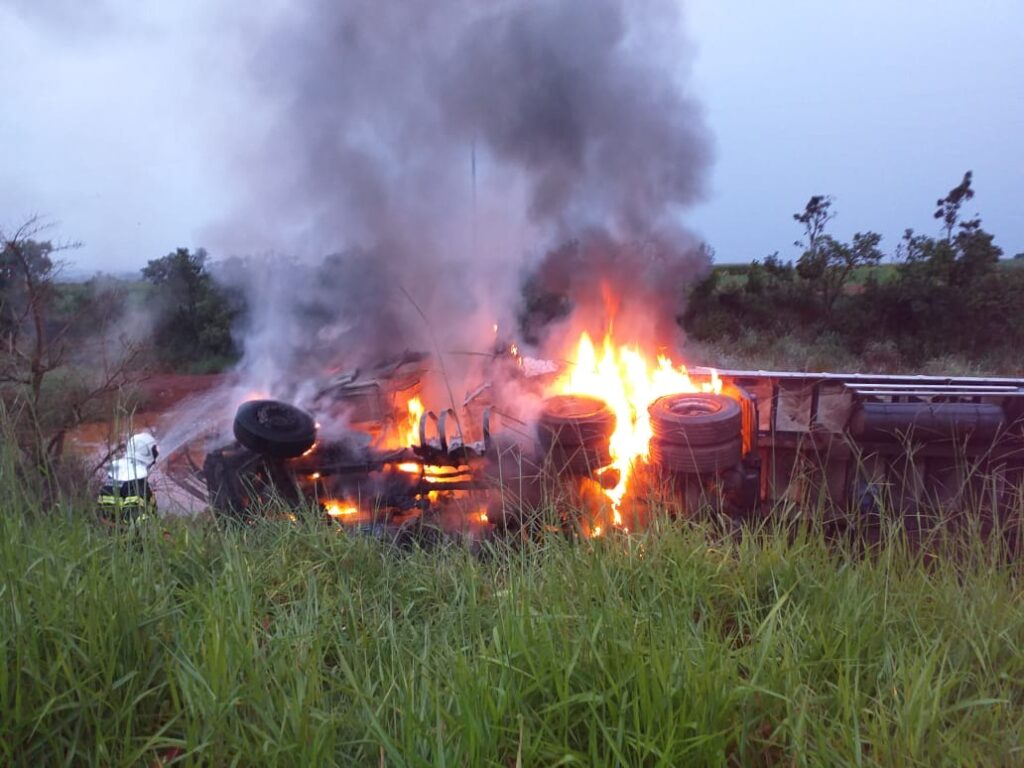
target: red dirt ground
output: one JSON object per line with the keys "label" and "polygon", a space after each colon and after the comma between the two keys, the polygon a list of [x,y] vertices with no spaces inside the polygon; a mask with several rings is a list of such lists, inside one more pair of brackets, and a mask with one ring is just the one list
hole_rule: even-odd
{"label": "red dirt ground", "polygon": [[[188,397],[208,391],[226,382],[228,377],[222,374],[209,375],[161,374],[150,377],[140,385],[141,409],[132,415],[131,425],[115,425],[105,421],[84,423],[68,434],[68,449],[86,459],[100,461],[117,442],[125,439],[125,432],[135,432],[146,429],[156,430],[169,410]],[[166,476],[166,468],[157,470],[150,480],[163,513],[187,514],[201,509],[206,505],[183,491]]]}
{"label": "red dirt ground", "polygon": [[[192,375],[182,374],[157,374],[139,384],[141,407],[133,416],[130,430],[154,429],[159,423],[162,415],[187,397],[210,390],[228,380],[227,374]],[[114,439],[112,425],[106,421],[83,423],[68,434],[70,449],[89,455],[97,453],[102,455]]]}
{"label": "red dirt ground", "polygon": [[162,413],[188,396],[210,390],[226,382],[230,377],[226,374],[207,374],[199,375],[177,374],[157,374],[140,383],[140,392],[145,412]]}

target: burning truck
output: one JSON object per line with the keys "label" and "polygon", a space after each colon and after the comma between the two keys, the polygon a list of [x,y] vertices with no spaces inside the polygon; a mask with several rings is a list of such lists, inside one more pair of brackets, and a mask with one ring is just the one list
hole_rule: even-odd
{"label": "burning truck", "polygon": [[[677,338],[679,301],[694,278],[711,268],[711,252],[685,225],[685,213],[705,198],[713,153],[704,114],[686,84],[687,41],[680,4],[576,0],[563,3],[398,4],[386,14],[374,3],[324,3],[278,27],[259,52],[259,95],[266,103],[266,163],[243,162],[245,202],[220,230],[223,252],[296,251],[307,255],[223,265],[220,278],[248,298],[243,365],[258,385],[217,412],[235,419],[199,446],[164,437],[169,475],[219,515],[238,520],[310,510],[339,525],[397,536],[490,536],[548,524],[594,536],[643,527],[655,515],[713,512],[731,520],[797,513],[828,514],[839,529],[893,514],[922,525],[934,511],[985,510],[994,528],[1020,504],[1024,450],[1020,411],[1024,380],[689,370],[659,348]],[[448,376],[444,356],[482,346],[490,322],[516,319],[549,360],[528,360],[506,343],[470,378]],[[433,355],[405,354],[322,380],[324,350],[364,361],[393,354],[404,344],[433,349]],[[314,263],[307,256],[342,247]]]}
{"label": "burning truck", "polygon": [[227,519],[247,521],[287,507],[293,515],[310,510],[338,525],[407,543],[429,544],[455,537],[475,542],[544,525],[592,536],[641,529],[656,515],[714,514],[728,520],[758,520],[781,514],[820,515],[832,531],[869,530],[887,516],[901,519],[911,532],[962,522],[969,514],[984,518],[968,521],[1016,541],[1024,482],[1024,380],[1014,379],[691,369],[634,347],[616,345],[610,334],[596,344],[583,333],[569,364],[525,359],[514,345],[504,345],[490,358],[485,377],[460,400],[428,408],[423,399],[425,385],[438,376],[427,355],[408,353],[373,368],[339,374],[318,389],[306,408],[258,396],[243,402],[233,418],[233,442],[210,449],[200,461],[184,450],[171,476]]}

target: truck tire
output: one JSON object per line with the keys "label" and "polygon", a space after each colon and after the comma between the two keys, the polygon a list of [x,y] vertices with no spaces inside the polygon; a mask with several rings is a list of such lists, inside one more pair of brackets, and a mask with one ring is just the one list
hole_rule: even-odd
{"label": "truck tire", "polygon": [[686,474],[704,474],[717,472],[736,466],[742,460],[742,439],[738,436],[726,442],[715,445],[688,445],[672,442],[664,442],[657,439],[652,440],[650,446],[650,456],[653,463],[668,471]]}
{"label": "truck tire", "polygon": [[588,446],[607,442],[616,427],[616,416],[605,402],[595,397],[571,395],[558,395],[545,400],[538,422],[538,433],[542,447],[549,448],[554,444],[581,446]]}
{"label": "truck tire", "polygon": [[591,446],[584,446],[560,443],[556,443],[545,449],[545,456],[550,463],[551,468],[558,474],[565,473],[576,475],[587,475],[609,465],[612,461],[607,442]]}
{"label": "truck tire", "polygon": [[237,410],[234,422],[234,434],[239,443],[253,452],[278,458],[292,458],[300,456],[311,448],[316,440],[316,426],[313,417],[301,409],[283,402],[271,400],[253,400],[242,404]]}
{"label": "truck tire", "polygon": [[648,409],[654,439],[667,443],[673,443],[692,448],[700,446],[719,446],[732,441],[741,435],[742,427],[741,410],[738,401],[723,395],[700,393],[689,393],[664,396],[654,401]]}

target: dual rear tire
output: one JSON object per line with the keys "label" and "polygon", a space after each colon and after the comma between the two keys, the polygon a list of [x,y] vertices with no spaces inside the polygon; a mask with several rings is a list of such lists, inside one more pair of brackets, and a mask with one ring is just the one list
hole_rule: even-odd
{"label": "dual rear tire", "polygon": [[[699,475],[713,473],[736,466],[742,459],[742,414],[739,402],[727,396],[704,393],[687,393],[666,396],[658,399],[648,407],[653,435],[650,445],[652,463],[670,472]],[[541,449],[560,470],[580,474],[590,473],[611,463],[609,443],[616,426],[616,415],[602,400],[585,396],[563,395],[547,399],[538,420],[538,438]]]}
{"label": "dual rear tire", "polygon": [[670,395],[658,399],[648,408],[653,434],[650,446],[652,462],[668,471],[686,474],[704,474],[713,473],[736,466],[742,460],[742,415],[739,403],[734,399],[721,395],[704,393]]}
{"label": "dual rear tire", "polygon": [[542,452],[559,472],[564,471],[574,474],[589,474],[611,463],[610,440],[616,425],[615,413],[601,399],[585,396],[561,395],[549,398],[545,401],[538,422],[538,441]]}

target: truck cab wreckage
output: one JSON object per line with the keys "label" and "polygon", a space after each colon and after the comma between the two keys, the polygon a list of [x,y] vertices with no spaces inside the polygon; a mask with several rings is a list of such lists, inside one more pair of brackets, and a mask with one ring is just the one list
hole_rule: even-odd
{"label": "truck cab wreckage", "polygon": [[[1017,548],[1024,475],[1024,379],[689,369],[690,391],[670,392],[650,399],[639,434],[646,443],[630,454],[617,444],[622,411],[589,392],[566,392],[550,385],[560,371],[524,374],[522,359],[512,358],[519,381],[511,399],[498,384],[485,383],[456,405],[430,411],[419,403],[426,356],[409,354],[395,364],[340,376],[319,391],[313,403],[322,427],[310,413],[283,402],[261,399],[242,403],[234,419],[235,442],[209,450],[201,464],[189,457],[172,476],[222,517],[245,522],[275,509],[314,510],[336,524],[405,543],[428,544],[456,536],[476,542],[539,524],[568,528],[589,536],[642,528],[654,514],[686,515],[711,512],[734,521],[768,519],[775,515],[817,517],[835,532],[870,529],[886,517],[902,521],[910,533],[962,522],[966,516],[985,510],[974,524],[1006,536]],[[519,407],[525,389],[533,393],[532,408]]]}

